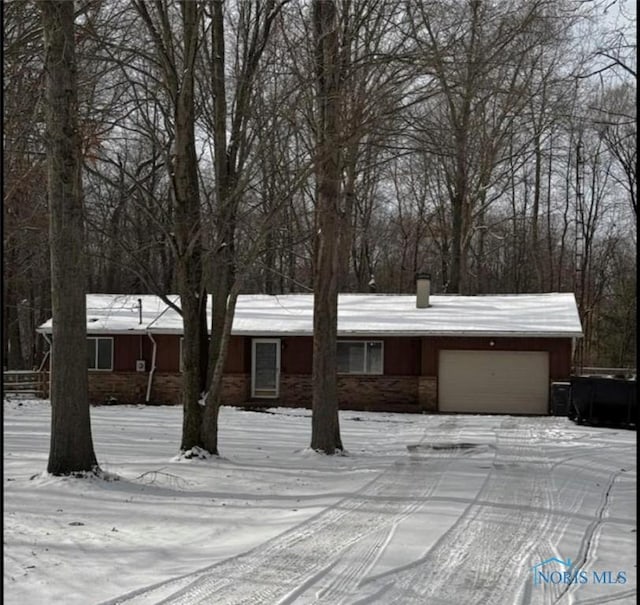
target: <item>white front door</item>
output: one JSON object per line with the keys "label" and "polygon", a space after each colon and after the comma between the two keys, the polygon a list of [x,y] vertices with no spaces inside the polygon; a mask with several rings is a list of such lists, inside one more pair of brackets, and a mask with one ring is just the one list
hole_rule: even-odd
{"label": "white front door", "polygon": [[279,394],[280,352],[280,339],[252,339],[252,397],[259,398],[277,398]]}

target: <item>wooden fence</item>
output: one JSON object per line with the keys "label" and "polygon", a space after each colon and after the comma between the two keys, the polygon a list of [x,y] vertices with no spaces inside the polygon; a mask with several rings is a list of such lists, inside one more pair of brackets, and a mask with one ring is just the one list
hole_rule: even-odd
{"label": "wooden fence", "polygon": [[49,398],[49,373],[44,371],[3,371],[3,395],[14,397],[28,397]]}

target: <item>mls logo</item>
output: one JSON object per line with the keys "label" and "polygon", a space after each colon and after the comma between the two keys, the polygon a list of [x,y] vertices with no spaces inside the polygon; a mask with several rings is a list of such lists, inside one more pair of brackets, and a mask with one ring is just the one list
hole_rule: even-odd
{"label": "mls logo", "polygon": [[535,586],[549,585],[564,585],[603,584],[607,585],[624,584],[627,582],[626,572],[620,570],[616,572],[609,570],[592,571],[590,575],[586,570],[578,569],[574,569],[570,559],[564,560],[557,557],[552,557],[544,561],[538,563],[531,567],[533,575],[533,582]]}

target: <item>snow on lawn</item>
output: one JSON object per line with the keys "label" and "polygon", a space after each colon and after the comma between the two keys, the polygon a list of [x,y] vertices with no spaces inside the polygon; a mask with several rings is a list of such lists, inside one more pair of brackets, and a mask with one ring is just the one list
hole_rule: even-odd
{"label": "snow on lawn", "polygon": [[310,451],[310,411],[278,408],[262,413],[224,407],[220,416],[220,458],[182,460],[176,457],[182,418],[178,407],[118,406],[92,408],[93,442],[102,469],[120,477],[116,481],[58,478],[45,474],[49,442],[49,402],[13,399],[4,401],[4,601],[9,604],[209,603],[213,604],[356,603],[446,604],[489,603],[632,603],[636,602],[636,432],[577,426],[565,418],[341,412],[342,438],[349,455],[329,457]]}

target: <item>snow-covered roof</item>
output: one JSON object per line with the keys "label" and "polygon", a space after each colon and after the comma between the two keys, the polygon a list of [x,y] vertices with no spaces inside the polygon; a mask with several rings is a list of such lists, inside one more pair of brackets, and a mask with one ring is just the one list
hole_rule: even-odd
{"label": "snow-covered roof", "polygon": [[[338,333],[342,336],[407,336],[411,335],[456,336],[579,337],[583,335],[574,294],[570,293],[462,296],[458,295],[430,295],[430,308],[416,309],[415,295],[373,294],[341,294],[339,298],[338,319]],[[88,333],[119,333],[146,332],[172,334],[182,334],[182,317],[156,296],[88,294],[87,299]],[[288,294],[284,295],[241,295],[238,299],[232,332],[236,335],[267,336],[287,335],[294,336],[312,335],[313,329],[313,294]],[[51,332],[51,319],[38,329],[42,332]],[[142,323],[139,322],[138,299],[142,299]],[[170,299],[179,304],[179,297],[173,294]]]}
{"label": "snow-covered roof", "polygon": [[[149,325],[170,308],[158,295],[88,294],[86,298],[87,318],[87,334],[102,333],[117,334],[146,332]],[[52,333],[52,318],[37,328],[39,332]],[[169,299],[179,305],[179,296],[170,294]]]}

